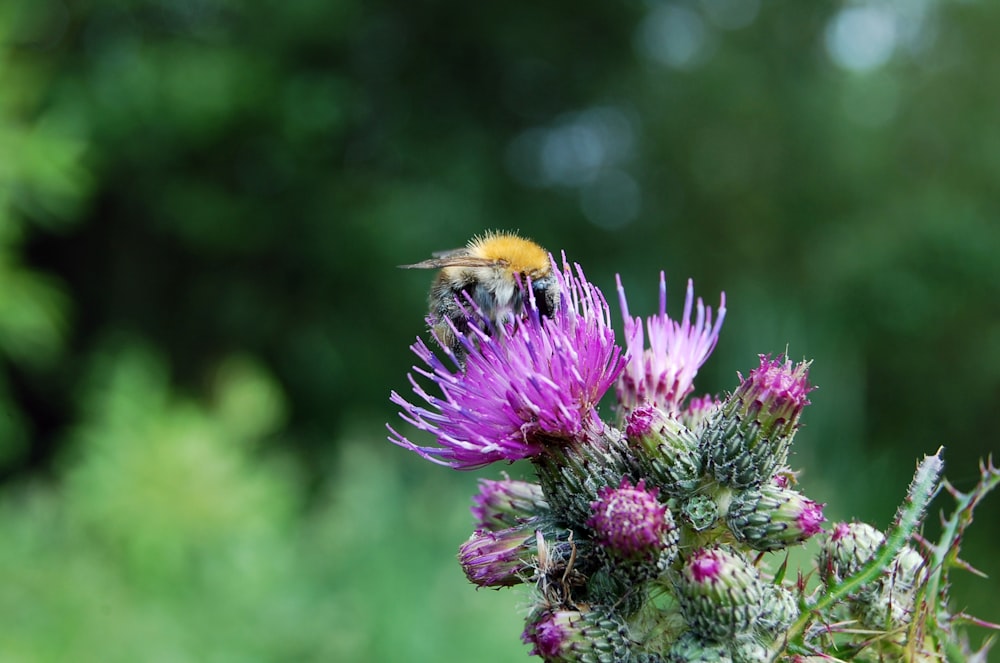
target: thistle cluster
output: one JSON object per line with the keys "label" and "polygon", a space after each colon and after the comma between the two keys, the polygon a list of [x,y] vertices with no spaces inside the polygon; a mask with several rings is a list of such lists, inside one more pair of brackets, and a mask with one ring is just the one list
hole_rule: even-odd
{"label": "thistle cluster", "polygon": [[[464,471],[501,461],[529,460],[535,480],[482,479],[472,508],[476,530],[459,549],[459,561],[470,582],[482,587],[528,586],[532,599],[522,637],[532,653],[547,661],[774,661],[834,651],[845,660],[871,650],[869,640],[904,646],[904,637],[830,640],[834,620],[876,633],[900,634],[913,620],[929,577],[925,556],[903,544],[877,566],[887,537],[866,524],[840,524],[824,535],[812,568],[789,584],[784,567],[770,568],[785,555],[768,555],[803,543],[823,531],[823,507],[795,488],[795,474],[788,466],[791,447],[812,387],[808,381],[809,363],[765,355],[724,397],[692,397],[694,377],[715,347],[726,311],[724,294],[715,313],[695,297],[689,280],[682,317],[677,322],[666,315],[666,283],[661,273],[659,313],[644,319],[631,317],[620,279],[617,290],[625,323],[624,346],[616,344],[606,299],[566,258],[556,270],[561,303],[548,318],[531,305],[524,318],[483,333],[475,323],[467,334],[456,333],[465,350],[463,363],[440,358],[420,339],[412,348],[422,363],[410,377],[416,401],[391,393],[405,421],[433,436],[437,444],[421,446],[389,427],[391,441],[436,463]],[[612,387],[616,398],[613,416],[605,420],[597,406]],[[920,521],[909,514],[904,540]],[[825,624],[825,632],[806,627]]]}

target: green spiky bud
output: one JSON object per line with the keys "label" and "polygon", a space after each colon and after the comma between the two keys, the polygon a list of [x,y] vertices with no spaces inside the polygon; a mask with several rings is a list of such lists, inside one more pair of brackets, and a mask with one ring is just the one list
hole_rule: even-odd
{"label": "green spiky bud", "polygon": [[707,495],[701,494],[691,496],[682,506],[681,513],[695,531],[702,531],[708,529],[714,525],[719,517],[719,510],[717,502]]}
{"label": "green spiky bud", "polygon": [[763,594],[763,609],[756,626],[762,631],[772,635],[776,635],[788,629],[799,616],[800,612],[799,606],[794,594],[784,587],[772,584],[765,584]]}
{"label": "green spiky bud", "polygon": [[673,644],[666,657],[667,663],[732,663],[733,660],[726,645],[702,639],[693,632],[688,631],[681,635]]}
{"label": "green spiky bud", "polygon": [[824,539],[817,557],[817,564],[820,576],[827,584],[831,586],[856,573],[870,560],[874,557],[879,547],[884,543],[885,537],[880,531],[864,523],[838,523]]}
{"label": "green spiky bud", "polygon": [[753,636],[738,638],[730,647],[730,649],[734,663],[771,663],[773,656],[773,652],[766,646]]}
{"label": "green spiky bud", "polygon": [[621,432],[612,427],[606,427],[584,444],[549,449],[547,453],[533,459],[545,501],[558,519],[575,527],[583,528],[591,515],[591,503],[598,498],[599,491],[605,486],[618,486],[634,467],[629,459],[633,454]]}
{"label": "green spiky bud", "polygon": [[629,414],[626,427],[626,435],[631,446],[637,450],[637,460],[642,474],[650,477],[655,484],[661,486],[669,495],[680,496],[690,494],[698,487],[702,471],[702,459],[697,438],[683,423],[652,405],[642,405]]}
{"label": "green spiky bud", "polygon": [[710,640],[725,640],[750,631],[763,610],[764,583],[760,579],[758,571],[741,555],[725,548],[701,548],[693,552],[683,565],[674,584],[681,613],[689,627],[695,634]]}
{"label": "green spiky bud", "polygon": [[601,610],[593,610],[585,612],[573,610],[553,610],[545,608],[534,611],[527,620],[521,640],[533,646],[530,654],[539,656],[545,661],[555,663],[615,663],[628,659],[630,644],[627,627],[611,614]]}
{"label": "green spiky bud", "polygon": [[891,576],[885,582],[891,585],[896,591],[909,592],[923,583],[927,575],[927,562],[918,551],[907,545],[898,552],[890,568]]}
{"label": "green spiky bud", "polygon": [[799,492],[773,484],[768,484],[758,489],[750,489],[738,493],[730,503],[727,518],[727,524],[737,539],[757,550],[765,551],[782,549],[803,542],[821,530],[824,519],[821,505],[805,497]]}
{"label": "green spiky bud", "polygon": [[913,605],[912,596],[906,592],[894,592],[884,585],[877,593],[855,601],[852,607],[852,612],[865,627],[876,630],[892,630],[909,623]]}
{"label": "green spiky bud", "polygon": [[720,406],[712,417],[702,439],[707,458],[707,469],[720,483],[738,488],[750,487],[770,481],[776,470],[785,464],[801,412],[808,403],[807,395],[811,388],[807,383],[808,361],[793,366],[791,361],[780,357],[772,361],[768,356],[760,355],[761,363]]}
{"label": "green spiky bud", "polygon": [[926,562],[921,554],[909,546],[904,546],[897,554],[884,577],[880,580],[877,591],[860,596],[855,605],[854,612],[861,622],[869,628],[890,630],[909,623],[914,607],[914,596],[916,588],[923,582],[926,576]]}

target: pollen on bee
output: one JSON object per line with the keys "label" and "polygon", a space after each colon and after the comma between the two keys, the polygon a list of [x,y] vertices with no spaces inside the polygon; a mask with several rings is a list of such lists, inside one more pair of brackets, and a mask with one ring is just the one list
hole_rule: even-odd
{"label": "pollen on bee", "polygon": [[545,275],[551,270],[549,256],[542,247],[530,240],[521,237],[513,233],[503,232],[493,232],[473,239],[469,245],[470,252],[475,256],[504,263],[510,272],[517,273],[526,273],[533,276]]}

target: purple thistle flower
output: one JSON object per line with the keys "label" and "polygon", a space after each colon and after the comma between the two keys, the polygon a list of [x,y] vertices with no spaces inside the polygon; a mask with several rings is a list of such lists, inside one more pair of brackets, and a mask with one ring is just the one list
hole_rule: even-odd
{"label": "purple thistle flower", "polygon": [[479,586],[490,587],[512,586],[521,583],[533,574],[532,561],[537,554],[536,535],[531,527],[520,526],[498,531],[477,530],[467,541],[460,546],[458,559],[469,581]]}
{"label": "purple thistle flower", "polygon": [[817,503],[811,500],[806,500],[802,507],[798,512],[797,525],[807,539],[822,530],[822,523],[826,520],[823,514],[823,508],[826,504]]}
{"label": "purple thistle flower", "polygon": [[688,401],[687,405],[681,413],[680,417],[682,422],[691,430],[696,430],[707,423],[712,414],[722,405],[722,401],[714,395],[708,394],[698,397],[693,397]]}
{"label": "purple thistle flower", "polygon": [[570,639],[570,631],[568,627],[572,619],[577,618],[578,613],[563,611],[559,613],[544,613],[537,622],[529,624],[522,635],[522,640],[527,644],[533,644],[534,648],[528,653],[548,659],[555,657],[560,654],[565,642]]}
{"label": "purple thistle flower", "polygon": [[547,510],[548,506],[544,499],[542,488],[538,483],[507,479],[500,481],[485,479],[479,479],[479,493],[473,497],[472,513],[479,529],[495,531],[519,525]]}
{"label": "purple thistle flower", "polygon": [[624,477],[619,487],[606,486],[599,491],[597,500],[591,503],[592,515],[586,524],[594,530],[598,544],[625,558],[653,557],[677,541],[676,525],[667,506],[658,502],[658,488],[647,489],[643,479],[633,486],[628,478]]}
{"label": "purple thistle flower", "polygon": [[711,550],[702,550],[695,553],[688,561],[688,570],[693,581],[700,584],[717,582],[721,576],[723,567],[723,562],[721,558]]}
{"label": "purple thistle flower", "polygon": [[528,616],[521,641],[534,646],[528,654],[538,656],[549,663],[576,661],[621,661],[629,659],[629,640],[627,627],[613,615],[602,610],[585,611],[541,609]]}
{"label": "purple thistle flower", "polygon": [[620,277],[616,278],[621,309],[624,320],[626,344],[630,355],[627,365],[616,386],[619,401],[626,412],[641,404],[654,404],[669,413],[678,413],[685,397],[692,391],[693,379],[714,348],[725,316],[725,293],[721,294],[716,320],[713,325],[711,308],[705,307],[700,297],[696,303],[697,314],[693,325],[691,319],[692,309],[695,305],[693,283],[689,278],[683,316],[679,322],[670,319],[666,313],[666,292],[665,275],[661,271],[659,313],[646,319],[646,328],[649,338],[649,349],[645,348],[642,318],[631,318]]}
{"label": "purple thistle flower", "polygon": [[615,344],[607,302],[598,288],[587,281],[579,264],[572,267],[563,259],[563,271],[554,270],[561,292],[560,305],[550,319],[540,316],[531,287],[525,319],[499,326],[492,336],[473,328],[464,335],[455,330],[468,353],[463,367],[450,368],[419,339],[411,348],[427,367],[414,367],[415,372],[436,384],[443,396],[431,396],[411,374],[412,391],[428,406],[415,405],[393,391],[390,400],[403,408],[399,416],[419,429],[435,435],[439,446],[418,446],[389,426],[391,441],[431,461],[458,469],[473,469],[501,460],[511,461],[541,455],[548,445],[579,441],[604,427],[595,408],[625,366],[621,348]]}
{"label": "purple thistle flower", "polygon": [[803,362],[793,365],[792,361],[783,355],[773,359],[768,355],[759,355],[760,365],[751,371],[745,379],[738,373],[742,383],[739,389],[746,413],[751,416],[765,417],[782,422],[796,422],[804,407],[810,404],[807,396],[815,387],[808,384],[808,369],[811,362]]}
{"label": "purple thistle flower", "polygon": [[654,426],[663,416],[655,406],[649,405],[643,405],[634,409],[628,416],[625,421],[625,430],[626,436],[630,439],[634,439],[645,438],[655,432]]}

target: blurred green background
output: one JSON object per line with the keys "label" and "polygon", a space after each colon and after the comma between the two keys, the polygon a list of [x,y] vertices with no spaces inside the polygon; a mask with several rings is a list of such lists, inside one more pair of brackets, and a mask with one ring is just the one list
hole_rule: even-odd
{"label": "blurred green background", "polygon": [[[672,314],[679,315],[685,278],[714,308],[723,289],[730,308],[718,348],[699,376],[698,391],[722,392],[765,351],[812,358],[815,391],[793,458],[807,495],[827,503],[828,517],[888,524],[918,458],[945,444],[949,476],[960,489],[973,485],[978,458],[999,450],[1000,369],[1000,3],[893,0],[842,3],[747,0],[474,3],[455,1],[36,0],[0,4],[0,587],[0,661],[509,661],[527,658],[518,638],[527,602],[518,592],[473,591],[453,557],[472,526],[468,506],[477,476],[496,477],[503,467],[462,474],[431,465],[385,442],[389,390],[404,390],[431,274],[396,270],[491,227],[517,229],[580,263],[609,297],[620,271],[635,314],[654,311],[658,270],[666,269]],[[954,605],[998,622],[1000,497],[992,497],[965,541],[965,557],[995,577],[955,576]]]}

